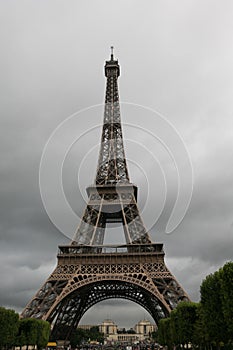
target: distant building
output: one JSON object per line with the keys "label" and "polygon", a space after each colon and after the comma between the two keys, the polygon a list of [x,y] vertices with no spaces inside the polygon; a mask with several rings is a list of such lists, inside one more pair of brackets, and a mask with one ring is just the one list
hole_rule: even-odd
{"label": "distant building", "polygon": [[122,329],[118,329],[117,325],[116,325],[112,320],[108,319],[103,321],[99,327],[99,331],[104,334],[106,343],[137,343],[141,341],[143,341],[149,338],[152,332],[156,330],[156,326],[152,324],[147,320],[142,320],[137,323],[131,333],[130,330],[126,332],[126,330],[123,334]]}
{"label": "distant building", "polygon": [[145,319],[140,321],[135,325],[134,329],[136,333],[140,334],[149,335],[157,329],[156,325],[151,324],[148,320]]}
{"label": "distant building", "polygon": [[108,319],[106,321],[105,319],[99,327],[99,331],[102,333],[104,333],[104,335],[117,334],[117,326],[112,320]]}

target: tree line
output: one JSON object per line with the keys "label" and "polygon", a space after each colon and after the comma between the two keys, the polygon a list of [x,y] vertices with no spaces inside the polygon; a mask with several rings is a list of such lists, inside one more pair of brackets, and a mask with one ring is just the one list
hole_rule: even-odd
{"label": "tree line", "polygon": [[[100,332],[98,326],[94,326],[89,329],[86,329],[78,328],[75,330],[73,332],[70,339],[70,343],[72,347],[72,348],[76,348],[78,346],[92,341],[96,341],[103,345],[104,341],[104,333]],[[134,334],[136,333],[134,329],[128,329],[123,328],[122,330],[117,330],[118,335],[119,334]]]}
{"label": "tree line", "polygon": [[47,345],[50,334],[50,324],[46,321],[35,319],[26,318],[24,319],[19,319],[19,315],[13,310],[7,309],[3,307],[0,307],[0,349],[6,350],[16,346],[20,347],[25,346],[36,346],[39,350],[43,348]]}
{"label": "tree line", "polygon": [[224,266],[214,273],[207,276],[203,281],[200,288],[201,299],[199,303],[187,302],[180,302],[177,307],[171,312],[169,317],[160,320],[158,326],[157,339],[160,344],[166,346],[170,349],[177,348],[182,348],[190,346],[208,350],[214,348],[218,349],[222,348],[229,349],[233,349],[233,262],[227,262]]}
{"label": "tree line", "polygon": [[100,343],[103,343],[104,341],[104,334],[100,332],[99,333],[99,328],[98,326],[94,326],[89,329],[87,329],[77,328],[72,334],[70,341],[72,348],[75,348],[80,345],[84,343],[87,343],[92,341],[96,341]]}

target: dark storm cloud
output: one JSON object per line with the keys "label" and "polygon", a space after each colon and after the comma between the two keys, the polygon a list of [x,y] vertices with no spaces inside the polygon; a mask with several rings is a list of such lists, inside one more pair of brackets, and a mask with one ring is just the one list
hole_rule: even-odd
{"label": "dark storm cloud", "polygon": [[[113,44],[121,65],[121,76],[119,80],[121,100],[140,104],[159,111],[170,121],[182,136],[192,159],[194,174],[194,189],[192,201],[185,218],[177,229],[169,235],[164,234],[164,230],[176,197],[176,180],[171,183],[165,208],[160,218],[151,231],[154,240],[164,242],[167,265],[194,300],[198,300],[199,286],[205,275],[214,271],[232,258],[233,244],[233,231],[232,200],[233,196],[232,139],[232,88],[233,74],[232,67],[233,51],[231,42],[233,29],[232,18],[233,7],[231,1],[150,1],[143,3],[136,1],[118,1],[118,5],[110,1],[94,2],[90,4],[80,1],[10,1],[1,1],[0,8],[1,76],[0,85],[1,107],[1,189],[0,225],[1,229],[1,275],[0,304],[21,310],[52,271],[56,263],[57,244],[67,243],[67,238],[57,230],[49,220],[41,202],[39,186],[39,163],[45,143],[58,124],[80,109],[103,102],[105,85],[103,65],[109,54],[109,46]],[[141,308],[121,300],[119,304],[111,300],[95,306],[97,324],[105,318],[112,318],[120,326],[133,326],[143,315]],[[85,204],[77,187],[76,172],[89,143],[81,150],[78,144],[64,166],[64,188],[68,199],[76,212],[81,213]],[[139,205],[143,208],[147,198],[144,183],[130,164],[131,178],[139,187]],[[93,154],[82,180],[87,178],[88,183],[81,183],[84,188],[94,177],[97,155]],[[124,127],[124,137],[133,139],[136,134],[139,141],[144,141],[135,132]],[[100,107],[93,117],[93,124],[102,122],[102,112]],[[159,199],[156,192],[161,180],[155,176],[154,207]],[[128,109],[122,106],[122,121],[127,124]],[[130,159],[137,159],[129,144],[126,154]],[[152,218],[155,212],[152,205],[144,215]],[[86,313],[83,323],[92,323],[93,317]],[[91,146],[99,143],[100,135],[95,134]],[[85,126],[85,118],[80,118],[80,128]],[[161,164],[170,163],[161,154]],[[151,169],[145,157],[146,172]],[[134,116],[143,119],[142,113]],[[160,152],[158,147],[153,153]]]}

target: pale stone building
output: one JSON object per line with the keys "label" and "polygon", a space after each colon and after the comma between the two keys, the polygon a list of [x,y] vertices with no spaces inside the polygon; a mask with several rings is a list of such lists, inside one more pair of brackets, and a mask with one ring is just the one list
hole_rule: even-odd
{"label": "pale stone building", "polygon": [[112,320],[108,319],[106,320],[104,320],[99,327],[99,331],[105,335],[110,335],[117,334],[117,326]]}
{"label": "pale stone building", "polygon": [[149,335],[157,329],[156,325],[151,324],[148,320],[145,319],[140,321],[135,325],[134,329],[137,334],[143,334],[148,336]]}
{"label": "pale stone building", "polygon": [[108,319],[103,321],[99,327],[99,331],[103,333],[104,333],[105,339],[106,342],[115,343],[137,343],[141,341],[143,341],[149,338],[151,333],[156,329],[156,326],[152,324],[147,320],[142,320],[137,323],[132,331],[132,333],[118,333],[118,327],[112,320]]}

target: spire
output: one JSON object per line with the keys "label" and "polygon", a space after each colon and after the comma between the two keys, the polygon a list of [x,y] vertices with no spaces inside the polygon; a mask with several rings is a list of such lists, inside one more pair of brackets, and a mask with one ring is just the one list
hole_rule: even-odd
{"label": "spire", "polygon": [[120,111],[118,88],[118,84],[117,80],[120,75],[120,67],[118,63],[118,60],[114,59],[113,51],[113,47],[111,47],[111,55],[110,60],[105,62],[105,75],[107,79],[105,101],[104,117],[102,134],[100,151],[97,169],[96,179],[95,181],[97,185],[100,185],[116,183],[128,183],[129,181],[128,171],[125,156],[121,124]]}
{"label": "spire", "polygon": [[111,61],[115,60],[114,59],[114,57],[113,52],[114,48],[115,47],[111,46]]}
{"label": "spire", "polygon": [[111,61],[106,61],[105,68],[105,74],[107,78],[104,117],[101,142],[97,171],[94,185],[87,188],[89,201],[80,224],[74,238],[72,245],[80,244],[82,245],[99,246],[103,245],[106,226],[107,223],[122,223],[126,241],[127,244],[151,244],[150,237],[142,221],[137,205],[137,187],[129,182],[129,178],[128,173],[124,150],[122,131],[121,127],[120,112],[118,89],[117,80],[120,73],[120,68],[117,60],[113,57],[111,52]]}

